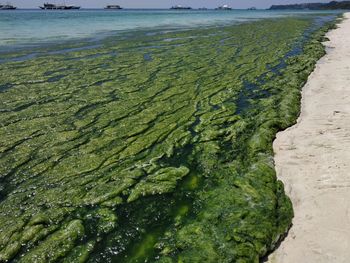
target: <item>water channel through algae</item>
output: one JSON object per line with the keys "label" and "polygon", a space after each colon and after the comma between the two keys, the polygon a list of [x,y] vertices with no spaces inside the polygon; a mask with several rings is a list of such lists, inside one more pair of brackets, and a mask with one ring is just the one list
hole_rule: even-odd
{"label": "water channel through algae", "polygon": [[184,262],[257,262],[271,250],[290,227],[293,211],[289,198],[284,194],[283,185],[276,178],[273,162],[272,142],[277,132],[293,124],[299,113],[300,90],[318,60],[324,53],[323,41],[325,32],[334,26],[336,15],[310,15],[306,16],[264,20],[240,24],[179,30],[125,33],[93,43],[89,42],[62,44],[3,54],[0,61],[0,262]]}

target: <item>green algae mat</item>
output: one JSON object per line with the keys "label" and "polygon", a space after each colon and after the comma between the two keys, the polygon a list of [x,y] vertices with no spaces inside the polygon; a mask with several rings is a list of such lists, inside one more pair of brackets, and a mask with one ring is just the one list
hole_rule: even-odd
{"label": "green algae mat", "polygon": [[276,132],[294,124],[299,113],[300,89],[324,52],[322,44],[325,32],[334,25],[335,16],[322,15],[284,18],[224,26],[179,30],[125,33],[93,43],[89,42],[71,43],[32,49],[32,54],[24,50],[1,55],[0,66],[0,262],[183,262],[257,262],[272,250],[290,227],[293,212],[291,204],[275,174],[272,145]]}

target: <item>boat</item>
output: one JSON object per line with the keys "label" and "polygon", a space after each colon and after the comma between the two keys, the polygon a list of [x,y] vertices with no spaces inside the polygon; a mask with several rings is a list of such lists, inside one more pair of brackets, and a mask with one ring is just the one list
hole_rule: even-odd
{"label": "boat", "polygon": [[208,10],[208,8],[204,7],[202,7],[197,10]]}
{"label": "boat", "polygon": [[6,4],[4,5],[0,4],[0,10],[14,10],[18,8],[10,4]]}
{"label": "boat", "polygon": [[117,10],[123,9],[121,6],[117,5],[108,5],[104,8],[106,9]]}
{"label": "boat", "polygon": [[225,5],[220,6],[217,8],[215,9],[218,10],[232,10],[232,9],[229,5],[225,4]]}
{"label": "boat", "polygon": [[255,7],[251,7],[246,10],[257,10],[257,8]]}
{"label": "boat", "polygon": [[191,7],[179,5],[174,5],[176,6],[173,6],[169,9],[178,10],[188,10],[193,9]]}
{"label": "boat", "polygon": [[39,7],[42,9],[57,9],[57,6],[54,4],[44,3],[44,5]]}
{"label": "boat", "polygon": [[39,7],[44,10],[67,10],[76,9],[74,10],[80,9],[80,6],[68,5],[59,5],[48,3],[44,3],[44,5]]}

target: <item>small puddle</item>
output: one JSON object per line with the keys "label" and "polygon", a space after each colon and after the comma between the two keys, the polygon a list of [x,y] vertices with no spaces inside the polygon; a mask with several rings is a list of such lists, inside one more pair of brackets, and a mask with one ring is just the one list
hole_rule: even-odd
{"label": "small puddle", "polygon": [[153,59],[151,55],[152,54],[147,53],[143,55],[145,61],[152,61]]}
{"label": "small puddle", "polygon": [[13,87],[14,85],[9,83],[5,83],[7,84],[0,85],[0,93],[2,93],[9,89]]}
{"label": "small puddle", "polygon": [[56,82],[60,80],[65,77],[67,76],[65,75],[59,75],[52,77],[48,78],[47,82],[52,83],[52,82]]}

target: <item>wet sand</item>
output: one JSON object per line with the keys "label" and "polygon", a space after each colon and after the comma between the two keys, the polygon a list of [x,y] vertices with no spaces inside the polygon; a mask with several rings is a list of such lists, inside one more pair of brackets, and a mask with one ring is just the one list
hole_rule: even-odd
{"label": "wet sand", "polygon": [[291,230],[282,244],[269,258],[269,263],[314,263],[348,263],[350,259],[350,13],[346,13],[344,21],[340,24],[339,28],[328,33],[329,42],[325,43],[328,54],[319,61],[315,70],[309,78],[308,82],[303,89],[302,110],[297,124],[289,129],[278,134],[274,144],[276,167],[279,179],[284,182],[287,194],[291,197],[294,206],[295,216]]}

